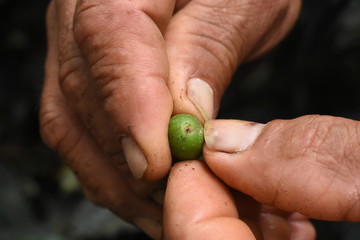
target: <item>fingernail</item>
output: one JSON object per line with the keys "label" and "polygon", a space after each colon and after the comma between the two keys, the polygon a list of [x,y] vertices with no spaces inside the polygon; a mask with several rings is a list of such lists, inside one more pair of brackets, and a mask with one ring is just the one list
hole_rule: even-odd
{"label": "fingernail", "polygon": [[188,81],[187,91],[187,95],[189,98],[197,108],[201,114],[205,121],[206,121],[213,118],[214,106],[214,100],[213,91],[209,85],[209,84],[202,80],[198,78],[193,78]]}
{"label": "fingernail", "polygon": [[131,171],[135,178],[140,179],[142,178],[144,174],[148,167],[148,163],[145,157],[137,143],[129,137],[122,137],[121,139],[121,143],[127,163]]}
{"label": "fingernail", "polygon": [[147,218],[138,218],[133,221],[136,226],[142,230],[149,236],[153,239],[160,240],[162,236],[162,226],[157,222],[151,219]]}
{"label": "fingernail", "polygon": [[206,122],[204,128],[204,135],[206,144],[210,148],[218,151],[222,151],[230,153],[234,153],[243,151],[247,149],[256,139],[262,130],[265,125],[263,124],[245,121],[235,120],[211,120]]}

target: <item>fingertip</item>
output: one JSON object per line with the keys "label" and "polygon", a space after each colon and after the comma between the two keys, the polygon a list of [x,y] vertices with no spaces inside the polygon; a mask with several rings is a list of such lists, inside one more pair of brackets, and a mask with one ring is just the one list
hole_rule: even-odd
{"label": "fingertip", "polygon": [[240,220],[238,214],[235,202],[230,192],[209,170],[204,162],[198,161],[183,161],[175,164],[171,170],[168,182],[164,206],[164,235],[165,239],[223,239],[256,239],[252,230],[246,223]]}
{"label": "fingertip", "polygon": [[163,160],[159,160],[159,158],[151,159],[150,157],[149,162],[149,164],[147,170],[145,171],[143,176],[142,179],[143,180],[151,182],[159,181],[165,178],[169,173],[171,166],[171,156],[167,157]]}
{"label": "fingertip", "polygon": [[235,202],[230,192],[224,184],[212,174],[204,162],[195,160],[193,161],[185,161],[176,163],[172,168],[169,175],[164,205],[164,234],[167,239],[189,239],[196,235],[202,239],[215,239],[213,238],[207,238],[207,233],[203,231],[207,226],[211,225],[212,219],[223,218],[232,218],[236,219],[238,217]]}
{"label": "fingertip", "polygon": [[[154,100],[159,102],[159,111],[155,111],[151,112],[151,105],[146,108],[150,111],[150,114],[144,116],[144,120],[138,123],[139,128],[135,131],[134,129],[133,134],[141,145],[148,163],[148,167],[144,175],[143,179],[149,181],[156,181],[162,179],[168,175],[172,162],[172,158],[168,138],[168,127],[171,116],[172,108],[172,103],[170,94]],[[146,116],[151,116],[151,118],[146,118]]]}
{"label": "fingertip", "polygon": [[292,235],[292,239],[297,240],[312,240],[316,239],[316,230],[314,226],[308,218],[301,214],[296,212],[295,212],[290,215],[290,216],[288,220],[291,228]]}
{"label": "fingertip", "polygon": [[143,156],[145,160],[142,164],[142,168],[139,168],[143,171],[141,175],[137,175],[139,180],[140,179],[151,182],[158,181],[165,178],[169,173],[171,166],[172,160],[170,150],[168,146],[167,137],[165,139],[163,138],[156,141],[149,141],[145,142],[146,138],[139,139],[139,142],[144,142],[142,145]]}
{"label": "fingertip", "polygon": [[[204,162],[197,160],[186,160],[188,161],[183,161],[175,163],[171,168],[168,180],[169,190],[170,191],[179,187],[181,191],[187,192],[187,190],[183,190],[185,187],[190,189],[194,186],[201,185],[197,179],[205,178],[210,174],[208,169]],[[173,186],[177,186],[174,189]]]}
{"label": "fingertip", "polygon": [[[246,223],[236,218],[226,217],[217,217],[219,218],[214,218],[202,221],[195,224],[190,228],[189,235],[191,234],[193,239],[205,239],[220,240],[224,239],[229,240],[236,240],[240,239],[253,240],[257,239],[254,232],[252,230]],[[177,239],[183,239],[182,237]]]}
{"label": "fingertip", "polygon": [[[234,206],[234,201],[229,190],[223,184],[219,179],[215,177],[203,161],[197,160],[193,160],[189,161],[184,161],[176,163],[172,167],[169,175],[165,199],[165,205],[173,209],[183,209],[184,216],[194,221],[192,218],[191,212],[186,211],[186,209],[192,209],[206,215],[212,215],[216,209],[211,208],[213,202],[220,202],[224,203],[228,201],[228,207],[229,207],[236,212]],[[209,211],[201,211],[209,207]],[[172,213],[170,210],[166,213]]]}
{"label": "fingertip", "polygon": [[[136,154],[136,151],[130,149],[128,156],[137,155],[140,161],[135,160],[135,162],[141,162],[142,167],[138,166],[137,169],[139,173],[133,175],[139,179],[147,181],[157,181],[162,179],[168,174],[171,164],[171,155],[168,140],[168,126],[172,112],[173,106],[171,95],[166,85],[166,79],[157,77],[148,77],[135,80],[127,85],[126,92],[124,88],[118,87],[106,106],[107,111],[115,122],[114,125],[117,132],[118,136],[126,136],[132,139],[136,143],[139,154]],[[131,158],[126,157],[129,161]]]}

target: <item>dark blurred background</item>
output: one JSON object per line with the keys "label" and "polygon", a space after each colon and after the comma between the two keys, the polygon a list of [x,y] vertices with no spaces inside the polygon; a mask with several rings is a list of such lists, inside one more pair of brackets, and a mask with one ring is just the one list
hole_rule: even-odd
{"label": "dark blurred background", "polygon": [[[46,42],[44,17],[48,0],[0,0],[0,155],[0,239],[9,240],[54,240],[137,239],[147,239],[144,235],[114,216],[108,210],[94,206],[84,198],[71,172],[64,166],[59,158],[43,144],[39,136],[38,119],[38,104],[44,73],[43,65],[46,52]],[[265,122],[277,118],[291,118],[313,113],[333,115],[359,119],[360,94],[358,94],[360,85],[360,0],[304,0],[303,10],[297,25],[285,40],[272,51],[260,59],[240,67],[224,99],[219,118],[237,118],[254,121]],[[318,231],[318,239],[337,240],[360,240],[360,225],[356,223],[313,221]]]}

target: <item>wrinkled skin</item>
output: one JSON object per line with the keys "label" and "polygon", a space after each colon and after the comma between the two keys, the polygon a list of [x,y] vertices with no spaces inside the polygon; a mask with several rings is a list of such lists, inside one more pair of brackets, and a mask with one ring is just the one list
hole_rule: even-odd
{"label": "wrinkled skin", "polygon": [[[235,120],[213,120],[208,122],[205,127],[205,138],[207,142],[205,153],[206,162],[213,172],[228,185],[249,195],[259,201],[287,211],[297,211],[309,217],[329,221],[360,221],[359,171],[360,167],[360,125],[358,121],[338,117],[314,115],[309,115],[290,120],[274,120],[265,125]],[[250,139],[241,134],[245,132],[256,138]],[[213,131],[217,132],[217,136],[213,138]],[[224,139],[232,139],[231,143]],[[256,134],[249,134],[254,130]]]}
{"label": "wrinkled skin", "polygon": [[[299,0],[182,0],[178,1],[148,0],[117,1],[113,0],[53,0],[49,5],[47,17],[48,41],[48,54],[46,62],[46,77],[42,94],[40,116],[41,133],[45,142],[59,153],[76,174],[86,195],[97,204],[107,207],[124,219],[138,226],[154,239],[160,239],[162,234],[163,202],[166,177],[171,167],[171,158],[167,137],[167,127],[171,114],[190,113],[203,122],[215,116],[222,96],[236,68],[243,62],[259,56],[270,49],[280,41],[292,27],[298,15],[300,4]],[[181,184],[184,179],[172,179],[167,195],[169,207],[165,208],[165,216],[170,216],[166,210],[177,204],[177,198],[172,197],[172,187]],[[222,192],[219,198],[231,199],[226,186],[219,184],[217,179],[202,166],[204,172]],[[235,213],[246,206],[235,206],[233,201],[231,217],[246,229],[247,222],[242,222]],[[266,236],[267,231],[243,231],[251,240],[254,236]],[[168,233],[169,239],[177,239],[176,234]],[[192,186],[207,191],[207,186]],[[199,210],[205,214],[209,209],[205,207]],[[312,227],[306,227],[306,232],[312,233]],[[170,211],[175,215],[185,213]]]}

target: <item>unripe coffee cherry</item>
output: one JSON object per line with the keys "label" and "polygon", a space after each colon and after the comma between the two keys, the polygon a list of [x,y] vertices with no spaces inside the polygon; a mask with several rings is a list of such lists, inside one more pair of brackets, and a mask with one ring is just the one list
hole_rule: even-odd
{"label": "unripe coffee cherry", "polygon": [[169,124],[168,135],[171,152],[174,159],[180,161],[185,160],[189,160],[198,159],[202,154],[202,150],[204,142],[204,130],[201,124],[196,118],[191,115],[187,114],[180,114],[172,117]]}

